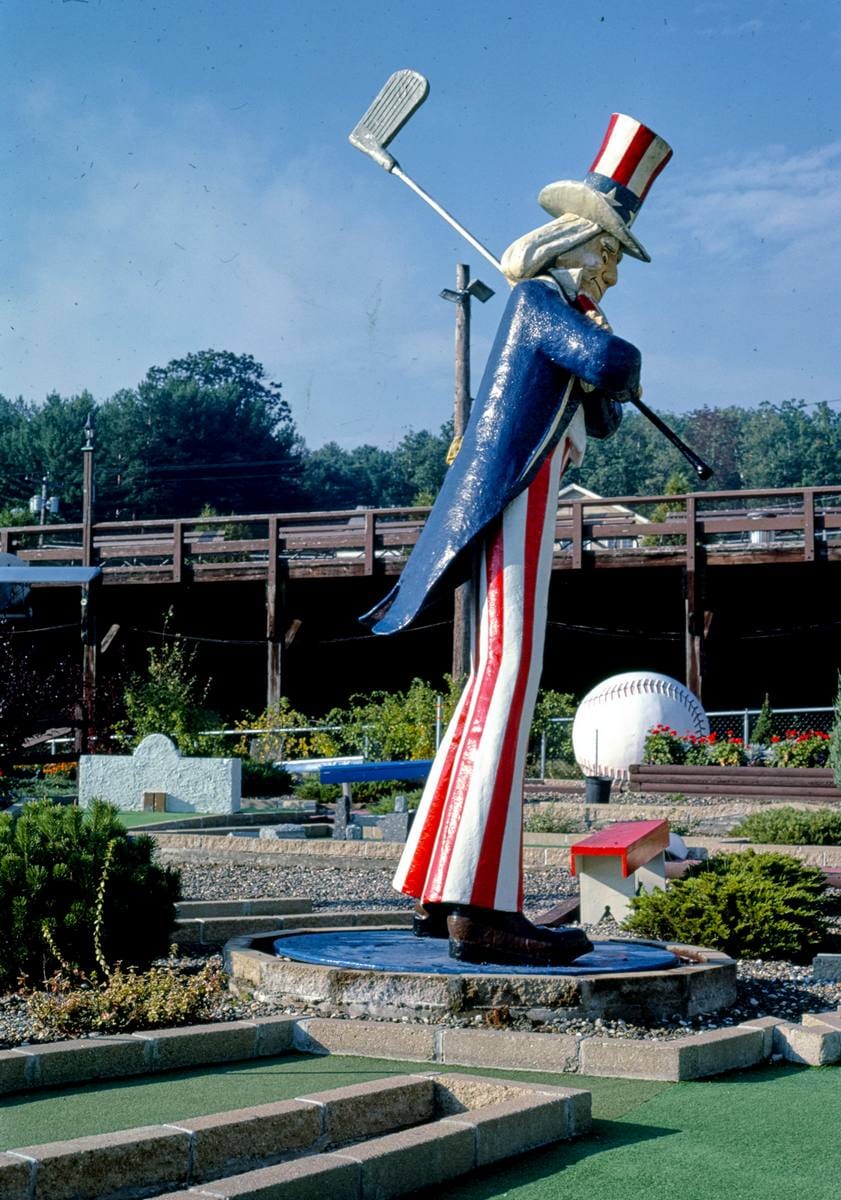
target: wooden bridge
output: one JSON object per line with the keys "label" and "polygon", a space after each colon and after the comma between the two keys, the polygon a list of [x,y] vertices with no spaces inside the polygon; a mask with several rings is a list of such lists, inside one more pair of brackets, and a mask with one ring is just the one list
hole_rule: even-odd
{"label": "wooden bridge", "polygon": [[[88,591],[84,632],[87,690],[92,694],[96,673],[96,593],[100,585],[171,585],[253,581],[266,584],[267,700],[271,702],[280,696],[282,652],[297,624],[283,610],[284,587],[297,580],[398,576],[426,520],[427,508],[244,515],[0,528],[0,549],[35,565],[101,566],[100,583]],[[683,597],[675,597],[684,609],[685,679],[691,689],[701,695],[704,639],[713,614],[705,611],[705,581],[721,569],[764,564],[798,564],[823,578],[823,563],[841,562],[841,485],[810,488],[706,492],[666,496],[563,499],[557,514],[554,571],[573,572],[671,569],[682,582]]]}
{"label": "wooden bridge", "polygon": [[[242,579],[271,581],[281,571],[291,578],[398,575],[424,524],[428,508],[247,515],[0,528],[0,551],[12,552],[32,564],[101,566],[104,584],[179,583]],[[832,487],[692,493],[687,495],[575,499],[558,510],[554,570],[669,566],[697,570],[701,559],[708,566],[841,558],[841,485]]]}

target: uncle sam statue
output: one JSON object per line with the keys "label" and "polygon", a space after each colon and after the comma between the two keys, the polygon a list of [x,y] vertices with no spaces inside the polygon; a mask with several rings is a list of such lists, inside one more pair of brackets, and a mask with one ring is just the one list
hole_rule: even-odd
{"label": "uncle sam statue", "polygon": [[581,463],[588,434],[601,439],[613,433],[621,420],[621,403],[640,394],[640,353],[612,333],[599,308],[604,291],[616,284],[622,254],[650,261],[631,228],[649,188],[672,154],[668,145],[651,130],[628,116],[614,113],[599,152],[585,180],[552,182],[540,192],[539,203],[554,219],[515,241],[502,256],[502,269],[513,286],[459,450],[397,585],[364,619],[380,635],[405,629],[433,595],[475,573],[471,672],[435,758],[393,886],[416,900],[415,934],[449,938],[450,956],[467,962],[548,965],[568,963],[593,948],[581,929],[557,929],[533,924],[522,913],[522,813],[525,754],[541,670],[560,478],[568,465]]}

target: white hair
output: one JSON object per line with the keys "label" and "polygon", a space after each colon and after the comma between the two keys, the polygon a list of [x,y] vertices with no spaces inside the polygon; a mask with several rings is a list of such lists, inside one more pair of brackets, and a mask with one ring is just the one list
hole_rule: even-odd
{"label": "white hair", "polygon": [[513,283],[536,276],[553,263],[560,256],[589,241],[604,231],[601,226],[592,221],[571,213],[566,213],[548,223],[522,236],[508,247],[501,259],[501,268],[506,277]]}

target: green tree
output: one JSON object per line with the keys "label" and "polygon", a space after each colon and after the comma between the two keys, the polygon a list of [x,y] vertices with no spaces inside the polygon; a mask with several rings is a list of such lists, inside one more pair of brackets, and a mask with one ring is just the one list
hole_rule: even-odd
{"label": "green tree", "polygon": [[768,693],[766,693],[750,738],[751,742],[758,745],[770,745],[771,739],[774,732],[774,715],[771,707]]}
{"label": "green tree", "polygon": [[231,514],[297,508],[302,448],[287,402],[281,396],[280,385],[267,379],[263,366],[251,356],[208,350],[171,361],[166,367],[152,367],[136,389],[119,392],[102,406],[98,423],[99,481],[102,506],[123,518],[197,514],[206,503]]}
{"label": "green tree", "polygon": [[85,423],[95,407],[92,395],[85,391],[78,395],[64,398],[57,393],[50,393],[41,407],[33,406],[29,409],[25,426],[18,435],[20,444],[19,454],[30,481],[30,493],[39,492],[42,478],[46,476],[48,480],[48,495],[58,495],[61,502],[61,517],[65,520],[78,520],[81,516],[83,467],[81,449],[85,439],[84,432]]}

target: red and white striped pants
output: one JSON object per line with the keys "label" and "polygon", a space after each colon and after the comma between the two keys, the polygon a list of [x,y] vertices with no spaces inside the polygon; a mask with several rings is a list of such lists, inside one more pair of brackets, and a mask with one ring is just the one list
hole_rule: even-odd
{"label": "red and white striped pants", "polygon": [[396,889],[423,901],[469,904],[506,911],[522,909],[522,815],[524,771],[527,743],[541,672],[560,478],[571,457],[580,462],[585,440],[583,419],[573,421],[553,454],[545,461],[531,485],[510,504],[485,533],[479,564],[471,673],[434,760],[424,793],[393,883]]}

